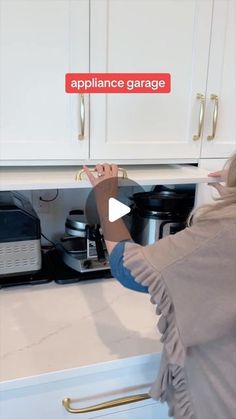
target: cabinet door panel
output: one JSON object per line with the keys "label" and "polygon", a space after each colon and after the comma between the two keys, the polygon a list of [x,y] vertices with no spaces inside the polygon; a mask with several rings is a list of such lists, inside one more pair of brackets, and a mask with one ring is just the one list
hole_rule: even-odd
{"label": "cabinet door panel", "polygon": [[72,70],[88,71],[89,19],[89,6],[87,0],[49,0],[45,1],[37,0],[0,0],[0,154],[1,160],[33,160],[78,159],[87,157],[88,151],[88,138],[83,141],[79,141],[80,125],[80,99],[78,95],[66,95],[64,85],[65,73]]}
{"label": "cabinet door panel", "polygon": [[193,141],[193,135],[198,132],[199,103],[196,97],[197,93],[204,93],[206,83],[211,20],[211,1],[205,2],[194,0],[190,2],[185,0],[176,1],[128,0],[94,0],[91,4],[91,72],[170,72],[172,79],[172,90],[170,94],[127,94],[91,95],[91,158],[133,159],[145,159],[198,158],[200,154],[200,141]]}
{"label": "cabinet door panel", "polygon": [[[236,4],[235,0],[217,0],[214,5],[212,34],[207,96],[206,118],[202,152],[202,157],[219,158],[227,157],[236,151],[236,54]],[[214,106],[214,102],[210,100],[211,93],[219,96],[219,108],[217,126],[215,138],[210,141],[206,138],[212,133],[212,125]]]}

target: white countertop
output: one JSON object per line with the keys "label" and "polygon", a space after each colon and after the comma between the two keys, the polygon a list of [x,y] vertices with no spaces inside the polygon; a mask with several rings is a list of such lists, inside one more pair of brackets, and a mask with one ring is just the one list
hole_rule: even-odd
{"label": "white countertop", "polygon": [[39,374],[48,372],[87,365],[132,356],[161,351],[160,336],[156,328],[157,318],[155,311],[155,307],[151,304],[149,295],[132,291],[123,287],[114,279],[102,279],[84,281],[76,284],[60,285],[53,283],[42,285],[27,286],[4,288],[0,290],[0,381]]}

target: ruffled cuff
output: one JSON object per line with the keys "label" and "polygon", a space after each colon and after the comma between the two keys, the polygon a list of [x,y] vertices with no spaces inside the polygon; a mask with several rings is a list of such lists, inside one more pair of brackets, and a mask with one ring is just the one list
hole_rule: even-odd
{"label": "ruffled cuff", "polygon": [[132,275],[140,285],[147,286],[151,297],[151,302],[156,305],[156,313],[161,316],[158,323],[158,328],[162,336],[161,340],[164,345],[160,370],[157,379],[152,386],[150,393],[152,398],[167,402],[169,406],[169,415],[179,419],[196,419],[194,414],[190,396],[188,390],[184,367],[186,355],[186,350],[181,340],[176,323],[174,308],[171,297],[169,294],[161,273],[157,272],[153,266],[149,263],[144,254],[142,246],[132,243],[126,243],[124,254],[124,266],[129,269]]}

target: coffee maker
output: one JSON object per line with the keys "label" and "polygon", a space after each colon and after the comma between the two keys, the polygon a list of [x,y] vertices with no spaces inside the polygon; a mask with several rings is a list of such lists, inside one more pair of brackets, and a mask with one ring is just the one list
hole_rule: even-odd
{"label": "coffee maker", "polygon": [[107,250],[106,250],[104,238],[99,224],[88,224],[84,215],[83,210],[78,209],[70,211],[65,223],[65,234],[61,239],[57,246],[58,253],[60,253],[64,263],[71,268],[81,273],[84,273],[98,271],[106,271],[110,269]]}

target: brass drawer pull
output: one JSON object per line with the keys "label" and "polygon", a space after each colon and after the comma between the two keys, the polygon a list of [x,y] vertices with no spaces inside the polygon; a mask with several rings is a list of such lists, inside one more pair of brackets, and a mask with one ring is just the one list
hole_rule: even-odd
{"label": "brass drawer pull", "polygon": [[205,102],[205,96],[202,94],[198,93],[197,95],[197,99],[201,100],[200,101],[199,121],[198,128],[198,134],[193,136],[193,140],[196,141],[200,139],[202,134],[203,124],[204,120]]}
{"label": "brass drawer pull", "polygon": [[217,95],[213,94],[211,94],[211,100],[214,100],[213,120],[212,130],[212,134],[210,135],[208,135],[207,140],[210,141],[214,139],[215,137],[217,124],[218,116],[218,107],[219,99]]}
{"label": "brass drawer pull", "polygon": [[[85,173],[84,169],[80,170],[80,171],[76,173],[75,180],[78,181],[83,180],[82,177],[83,173]],[[127,178],[127,171],[125,169],[121,168],[118,169],[118,175],[120,171],[122,173],[122,177],[123,179]],[[96,169],[95,168],[91,168],[90,171],[96,173],[97,173]]]}
{"label": "brass drawer pull", "polygon": [[63,399],[62,403],[66,410],[70,413],[78,414],[81,413],[87,413],[106,409],[124,405],[140,401],[146,400],[152,398],[146,393],[142,393],[144,394],[140,394],[114,399],[110,401],[101,403],[87,407],[83,408],[78,408],[76,409],[71,407],[71,402],[72,402],[70,398],[67,398]]}
{"label": "brass drawer pull", "polygon": [[80,97],[80,121],[81,131],[79,135],[79,140],[83,140],[85,135],[85,103],[84,94],[81,94]]}

